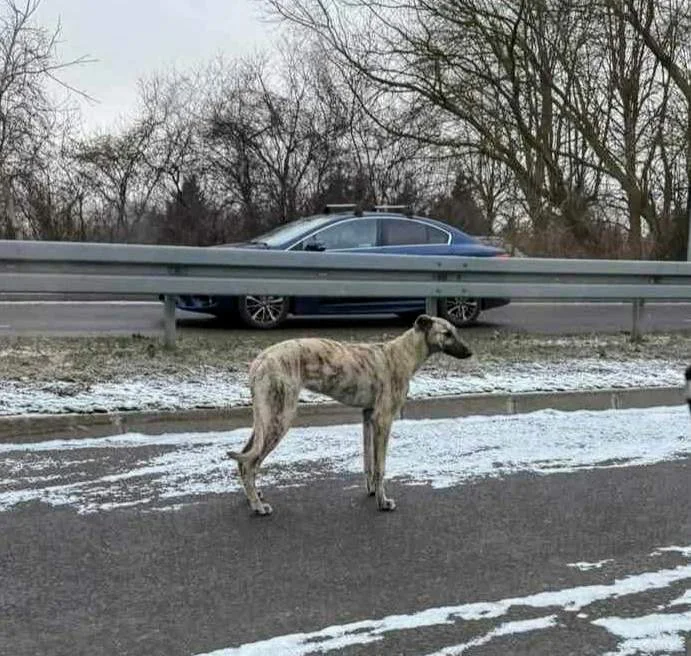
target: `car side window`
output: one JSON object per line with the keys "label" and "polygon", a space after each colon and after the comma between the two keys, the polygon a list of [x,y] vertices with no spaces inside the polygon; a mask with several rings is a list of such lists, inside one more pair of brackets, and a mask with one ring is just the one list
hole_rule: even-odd
{"label": "car side window", "polygon": [[301,250],[327,250],[372,247],[377,245],[377,219],[358,218],[346,221],[322,230],[304,240]]}
{"label": "car side window", "polygon": [[427,225],[427,244],[447,244],[449,241],[449,234],[444,231],[433,226]]}
{"label": "car side window", "polygon": [[386,219],[382,221],[382,246],[389,246],[412,245],[435,244],[444,244],[448,242],[448,235],[442,230],[424,223],[417,221],[398,219]]}

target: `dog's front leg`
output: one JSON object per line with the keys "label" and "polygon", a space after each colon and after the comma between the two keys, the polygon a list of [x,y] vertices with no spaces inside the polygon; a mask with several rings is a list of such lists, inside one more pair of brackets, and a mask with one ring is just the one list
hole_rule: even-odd
{"label": "dog's front leg", "polygon": [[372,413],[372,409],[364,409],[363,413],[363,459],[366,491],[369,496],[375,495],[375,488],[373,476],[373,436]]}
{"label": "dog's front leg", "polygon": [[388,511],[394,510],[396,506],[394,500],[386,496],[384,487],[385,463],[390,432],[393,417],[391,412],[386,412],[382,414],[373,414],[371,422],[373,442],[373,463],[374,467],[373,480],[376,500],[379,510]]}

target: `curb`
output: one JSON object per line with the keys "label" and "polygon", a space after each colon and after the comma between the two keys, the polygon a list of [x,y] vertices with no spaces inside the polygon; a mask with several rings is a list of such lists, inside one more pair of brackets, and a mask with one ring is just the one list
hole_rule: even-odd
{"label": "curb", "polygon": [[[129,432],[135,432],[154,435],[166,432],[195,432],[215,430],[229,430],[251,426],[252,410],[250,406],[237,407],[169,411],[42,415],[16,415],[0,417],[0,443],[22,443],[42,441],[46,439],[76,439],[88,437],[101,437]],[[566,411],[620,409],[680,405],[684,403],[684,392],[682,387],[662,387],[552,392],[532,392],[512,394],[471,394],[408,400],[401,413],[399,419],[439,419],[477,415],[507,415],[525,413],[546,409]],[[294,426],[314,426],[356,423],[361,421],[361,410],[335,403],[300,404]]]}

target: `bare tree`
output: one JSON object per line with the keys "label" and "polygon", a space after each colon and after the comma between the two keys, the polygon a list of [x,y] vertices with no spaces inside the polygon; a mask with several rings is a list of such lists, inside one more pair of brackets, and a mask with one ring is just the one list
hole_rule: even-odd
{"label": "bare tree", "polygon": [[[526,215],[537,235],[547,235],[557,223],[581,241],[596,246],[605,205],[611,207],[617,194],[624,192],[625,208],[612,220],[625,222],[632,254],[642,254],[643,224],[660,241],[665,224],[654,201],[652,181],[675,169],[669,159],[675,150],[668,147],[670,113],[674,99],[668,81],[684,71],[648,55],[656,52],[652,18],[665,12],[654,8],[653,0],[605,0],[605,5],[587,0],[517,0],[515,3],[496,3],[494,0],[264,0],[276,14],[314,35],[339,67],[369,80],[390,97],[391,105],[407,104],[410,116],[424,117],[426,121],[388,126],[393,132],[416,138],[455,154],[461,162],[466,157],[492,160],[511,173],[513,185],[520,191]],[[681,32],[667,19],[664,44],[674,48]]]}
{"label": "bare tree", "polygon": [[205,106],[208,80],[202,71],[197,70],[182,74],[174,70],[140,80],[139,87],[140,96],[139,123],[150,127],[150,134],[143,155],[145,164],[152,174],[159,175],[160,189],[165,193],[181,194],[184,180],[197,175],[204,167],[202,151],[203,147],[203,113]]}
{"label": "bare tree", "polygon": [[[627,22],[641,39],[658,64],[664,69],[684,103],[684,115],[681,125],[681,142],[684,146],[682,152],[685,160],[686,206],[684,214],[677,212],[672,239],[677,245],[671,244],[675,256],[681,259],[691,256],[691,235],[689,231],[689,221],[691,217],[691,42],[689,35],[691,24],[691,4],[686,0],[674,0],[668,3],[658,3],[653,0],[604,0],[609,9]],[[670,163],[670,150],[665,143],[661,145],[665,181],[670,182],[672,170]],[[663,197],[665,206],[670,207],[673,192],[665,186]],[[687,246],[686,252],[678,245],[685,242]],[[669,224],[669,214],[666,218]]]}
{"label": "bare tree", "polygon": [[[539,231],[546,230],[553,208],[564,208],[571,189],[569,169],[558,155],[558,142],[565,128],[556,115],[548,71],[555,75],[553,54],[549,49],[556,28],[547,22],[551,15],[537,3],[523,2],[499,5],[490,0],[393,2],[343,2],[339,0],[268,0],[280,15],[318,35],[339,64],[357,72],[391,93],[391,103],[408,102],[409,115],[420,114],[428,120],[415,123],[413,131],[399,125],[398,132],[456,152],[458,157],[474,154],[495,159],[510,170],[524,194],[529,216]],[[526,18],[529,9],[536,26],[540,23],[542,31],[530,28]]]}
{"label": "bare tree", "polygon": [[119,134],[98,135],[76,142],[72,156],[78,166],[82,183],[95,200],[94,211],[100,212],[104,235],[109,239],[127,239],[131,237],[139,221],[144,215],[164,173],[162,168],[150,165],[147,156],[156,127],[156,123],[146,118],[137,121]]}
{"label": "bare tree", "polygon": [[54,105],[47,92],[47,83],[51,81],[66,86],[60,79],[60,72],[67,67],[86,62],[85,58],[61,63],[56,57],[56,46],[60,33],[59,25],[52,30],[36,25],[35,18],[41,0],[3,0],[0,4],[0,201],[2,205],[2,233],[7,237],[15,237],[20,229],[17,220],[17,185],[20,178],[27,180],[35,166],[42,149],[50,140],[59,117],[59,109]]}
{"label": "bare tree", "polygon": [[308,204],[310,186],[318,186],[333,156],[338,131],[342,129],[338,112],[329,109],[322,101],[319,72],[300,65],[291,53],[284,50],[279,61],[270,67],[267,59],[245,60],[226,70],[213,95],[208,116],[208,138],[212,155],[212,163],[221,174],[236,205],[249,221],[258,225],[267,211],[271,222],[283,222],[294,219]]}
{"label": "bare tree", "polygon": [[17,216],[21,216],[23,225],[22,236],[35,239],[60,240],[86,240],[93,236],[90,222],[85,212],[86,191],[80,181],[68,151],[73,131],[72,125],[69,121],[55,127],[49,141],[43,144],[33,161],[32,169],[16,177],[15,186]]}

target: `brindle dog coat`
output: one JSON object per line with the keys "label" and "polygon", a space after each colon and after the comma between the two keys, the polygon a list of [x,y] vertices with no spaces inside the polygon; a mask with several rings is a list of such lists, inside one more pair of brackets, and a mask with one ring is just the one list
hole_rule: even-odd
{"label": "brindle dog coat", "polygon": [[259,515],[272,513],[271,506],[261,500],[255,485],[256,473],[262,462],[287,432],[297,410],[299,392],[303,388],[326,395],[344,404],[363,409],[364,468],[367,493],[375,496],[379,510],[394,510],[394,500],[386,496],[384,486],[385,459],[392,421],[399,413],[406,399],[410,380],[416,371],[432,353],[443,352],[456,358],[468,358],[473,354],[460,337],[456,328],[444,319],[422,315],[416,319],[414,327],[391,341],[369,344],[352,344],[317,338],[303,338],[284,341],[263,350],[250,366],[249,379],[252,394],[254,423],[252,433],[242,453],[228,452],[229,456],[237,460],[245,492],[251,509]]}

